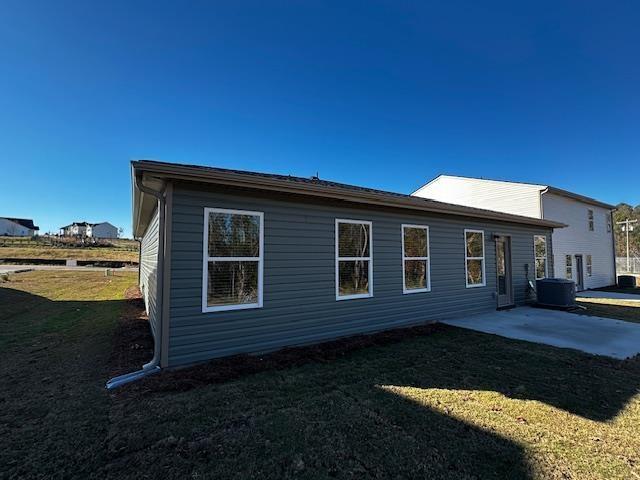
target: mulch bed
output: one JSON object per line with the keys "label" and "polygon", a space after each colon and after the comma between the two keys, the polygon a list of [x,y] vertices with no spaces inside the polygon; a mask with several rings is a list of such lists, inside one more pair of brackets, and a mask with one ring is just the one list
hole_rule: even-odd
{"label": "mulch bed", "polygon": [[[413,327],[390,330],[368,335],[358,335],[310,346],[285,348],[274,352],[262,355],[253,355],[243,354],[214,360],[188,367],[163,371],[139,381],[122,386],[114,392],[115,395],[144,394],[156,392],[185,391],[204,385],[222,383],[248,375],[271,370],[285,369],[311,363],[328,363],[344,357],[355,351],[372,346],[382,346],[399,342],[405,339],[441,331],[448,327],[440,324],[429,324]],[[127,294],[128,301],[116,332],[112,360],[113,376],[139,369],[153,357],[153,341],[148,322],[140,295],[136,288]]]}

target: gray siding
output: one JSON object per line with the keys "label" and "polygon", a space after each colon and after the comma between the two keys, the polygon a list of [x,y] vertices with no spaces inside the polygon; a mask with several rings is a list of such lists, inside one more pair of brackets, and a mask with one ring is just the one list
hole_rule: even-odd
{"label": "gray siding", "polygon": [[[533,234],[546,234],[550,241],[550,229],[531,227],[444,215],[415,213],[406,210],[365,207],[334,202],[260,196],[256,193],[177,185],[174,191],[173,207],[170,311],[169,366],[183,365],[211,358],[246,352],[262,352],[290,345],[308,344],[344,336],[434,321],[442,318],[496,309],[496,280],[494,232],[512,234],[514,286],[517,304],[525,301],[525,263],[533,279]],[[259,309],[206,313],[201,313],[203,207],[220,207],[264,212],[264,307]],[[335,217],[373,221],[373,298],[335,301]],[[401,223],[425,224],[430,226],[431,268],[431,292],[402,295]],[[487,287],[465,289],[464,228],[476,228],[485,230],[485,246]]]}
{"label": "gray siding", "polygon": [[156,208],[152,219],[141,241],[140,270],[140,286],[143,296],[146,310],[148,314],[151,329],[155,339],[159,330],[160,315],[159,310],[160,306],[157,303],[157,278],[159,235],[159,210]]}

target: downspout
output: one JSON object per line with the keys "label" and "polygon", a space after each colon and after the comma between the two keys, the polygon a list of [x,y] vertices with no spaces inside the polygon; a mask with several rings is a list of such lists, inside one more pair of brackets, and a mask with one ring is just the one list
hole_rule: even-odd
{"label": "downspout", "polygon": [[614,285],[618,285],[617,270],[617,262],[616,241],[614,227],[615,223],[613,213],[614,215],[614,210],[610,210],[609,214],[610,216],[611,229],[612,247],[613,261]]}
{"label": "downspout", "polygon": [[163,282],[164,278],[164,256],[165,234],[165,208],[166,204],[165,197],[166,185],[163,181],[161,189],[157,191],[145,186],[142,181],[142,174],[136,174],[135,179],[136,187],[142,192],[154,196],[158,201],[159,216],[158,235],[158,265],[156,275],[156,283],[157,301],[156,303],[157,313],[160,317],[160,328],[157,329],[154,341],[154,353],[151,361],[143,365],[141,370],[136,371],[114,377],[107,382],[106,388],[110,390],[145,377],[160,372],[162,335],[163,296],[164,288]]}

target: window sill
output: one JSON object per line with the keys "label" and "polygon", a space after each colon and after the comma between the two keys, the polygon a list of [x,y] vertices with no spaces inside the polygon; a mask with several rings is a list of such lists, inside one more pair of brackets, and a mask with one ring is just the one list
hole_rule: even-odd
{"label": "window sill", "polygon": [[238,304],[234,305],[212,306],[213,307],[205,306],[202,309],[202,313],[209,313],[227,311],[241,310],[250,309],[262,308],[262,303],[255,303],[253,304]]}
{"label": "window sill", "polygon": [[430,287],[425,289],[403,289],[403,294],[407,295],[408,294],[423,293],[427,293],[431,291]]}
{"label": "window sill", "polygon": [[373,297],[373,294],[362,294],[350,295],[342,296],[336,295],[336,301],[349,300],[356,299],[369,298]]}
{"label": "window sill", "polygon": [[481,283],[483,284],[468,284],[467,283],[466,288],[475,288],[486,287],[486,283]]}

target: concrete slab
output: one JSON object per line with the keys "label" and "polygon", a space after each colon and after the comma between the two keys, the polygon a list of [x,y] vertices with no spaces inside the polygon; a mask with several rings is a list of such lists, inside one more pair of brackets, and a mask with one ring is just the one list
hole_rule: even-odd
{"label": "concrete slab", "polygon": [[577,292],[577,297],[602,299],[618,300],[633,301],[640,302],[640,294],[622,293],[616,292],[596,291],[592,291],[591,290],[587,291]]}
{"label": "concrete slab", "polygon": [[510,310],[498,311],[443,321],[446,324],[511,338],[560,347],[580,350],[587,353],[623,359],[637,355],[640,351],[640,324],[605,318],[580,315],[563,311],[526,307],[521,307]]}

